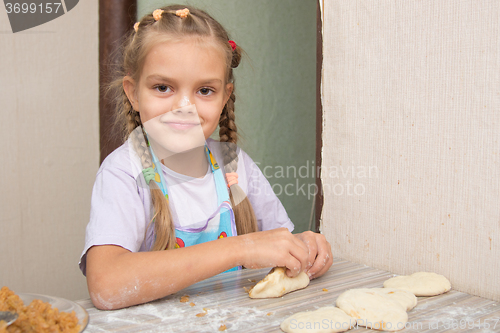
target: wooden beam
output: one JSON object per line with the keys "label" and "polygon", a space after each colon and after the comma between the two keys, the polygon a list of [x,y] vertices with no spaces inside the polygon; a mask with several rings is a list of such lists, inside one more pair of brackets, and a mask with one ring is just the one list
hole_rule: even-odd
{"label": "wooden beam", "polygon": [[316,79],[316,164],[315,162],[316,168],[315,172],[317,193],[315,200],[315,218],[316,222],[315,226],[316,232],[319,232],[321,216],[323,205],[323,196],[321,176],[319,171],[322,164],[322,158],[321,154],[322,148],[322,131],[323,113],[321,95],[322,64],[323,60],[322,35],[322,20],[320,4],[319,0],[317,2],[317,28],[316,32],[317,52]]}
{"label": "wooden beam", "polygon": [[122,39],[133,26],[136,21],[136,15],[137,7],[136,0],[99,0],[99,84],[100,90],[99,94],[100,146],[100,162],[102,162],[108,154],[122,144],[121,134],[113,132],[114,126],[114,111],[111,101],[105,99],[104,94],[104,89],[111,81],[114,77],[117,66],[119,66],[119,54],[118,52]]}

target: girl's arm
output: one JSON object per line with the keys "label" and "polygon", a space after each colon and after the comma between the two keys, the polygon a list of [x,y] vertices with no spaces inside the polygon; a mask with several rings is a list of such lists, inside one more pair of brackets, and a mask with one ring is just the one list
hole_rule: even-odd
{"label": "girl's arm", "polygon": [[119,246],[111,245],[92,246],[87,253],[87,280],[89,292],[93,303],[97,308],[109,310],[121,308],[147,302],[164,297],[205,279],[240,265],[249,268],[259,268],[280,266],[288,268],[288,276],[295,276],[307,266],[309,252],[305,243],[293,235],[285,228],[220,239],[184,248],[164,251],[144,252],[131,252]]}

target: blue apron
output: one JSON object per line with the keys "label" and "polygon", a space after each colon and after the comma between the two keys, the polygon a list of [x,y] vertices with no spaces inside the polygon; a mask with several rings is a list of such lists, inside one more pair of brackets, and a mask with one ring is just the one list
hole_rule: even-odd
{"label": "blue apron", "polygon": [[[217,198],[217,209],[207,220],[204,226],[197,228],[182,228],[176,226],[175,230],[176,240],[175,248],[186,247],[218,239],[237,235],[234,214],[232,209],[225,179],[222,170],[218,165],[207,145],[205,145],[205,151],[215,182]],[[163,172],[158,172],[160,163],[150,146],[153,163],[153,167],[155,174],[154,180],[162,191],[168,201],[168,195],[166,183],[164,179]],[[209,221],[219,218],[218,226],[214,225],[209,228]],[[237,266],[225,272],[241,269]]]}

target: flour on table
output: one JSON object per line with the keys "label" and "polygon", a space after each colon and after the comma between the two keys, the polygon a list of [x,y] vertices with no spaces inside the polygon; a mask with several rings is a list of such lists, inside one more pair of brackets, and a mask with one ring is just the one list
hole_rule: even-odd
{"label": "flour on table", "polygon": [[429,272],[418,272],[408,276],[397,276],[387,280],[384,283],[384,287],[389,288],[393,288],[407,290],[418,296],[433,296],[445,293],[451,289],[451,285],[448,279],[441,275]]}

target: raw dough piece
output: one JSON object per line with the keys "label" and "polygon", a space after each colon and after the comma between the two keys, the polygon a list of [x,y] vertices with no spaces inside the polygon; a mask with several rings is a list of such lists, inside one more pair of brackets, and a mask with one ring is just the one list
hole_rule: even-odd
{"label": "raw dough piece", "polygon": [[441,275],[435,273],[425,272],[418,272],[408,276],[397,276],[387,280],[384,283],[384,287],[389,288],[393,288],[407,290],[418,296],[435,296],[446,292],[451,289],[451,285],[448,279]]}
{"label": "raw dough piece", "polygon": [[266,277],[255,285],[249,292],[250,298],[266,298],[279,297],[287,293],[307,287],[310,281],[308,276],[303,270],[296,278],[291,278],[287,276],[283,267],[275,267],[270,271]]}
{"label": "raw dough piece", "polygon": [[382,292],[371,289],[352,289],[346,291],[339,296],[336,301],[336,305],[345,312],[352,317],[357,318],[357,324],[368,328],[381,330],[394,331],[400,330],[404,328],[408,318],[405,307],[393,297]]}
{"label": "raw dough piece", "polygon": [[300,312],[293,315],[284,320],[280,326],[283,331],[289,333],[326,333],[343,332],[353,327],[356,323],[356,319],[349,316],[343,311],[336,307],[330,306],[320,308],[314,311]]}
{"label": "raw dough piece", "polygon": [[[406,290],[397,289],[391,288],[372,288],[365,290],[370,290],[385,296],[392,300],[397,302],[402,305],[405,310],[409,311],[414,308],[417,304],[417,297],[412,293]],[[359,289],[362,290],[364,289]]]}

